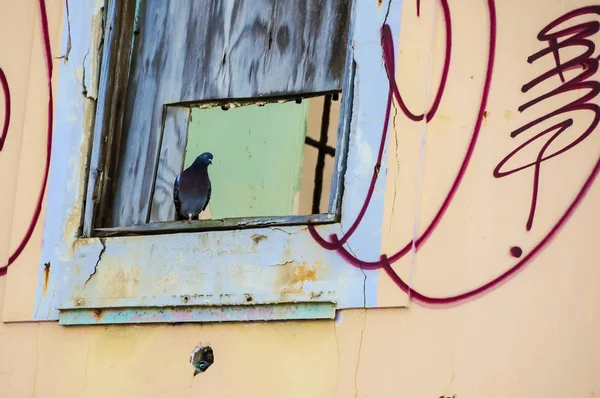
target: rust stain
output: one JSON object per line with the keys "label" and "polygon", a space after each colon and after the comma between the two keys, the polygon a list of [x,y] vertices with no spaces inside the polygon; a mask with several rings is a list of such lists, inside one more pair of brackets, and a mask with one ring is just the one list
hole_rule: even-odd
{"label": "rust stain", "polygon": [[266,240],[268,237],[266,235],[262,234],[253,234],[251,237],[251,238],[254,242],[254,243],[258,245],[261,241]]}
{"label": "rust stain", "polygon": [[286,247],[283,252],[283,258],[291,258],[292,256],[292,252],[290,247]]}
{"label": "rust stain", "polygon": [[[184,295],[172,295],[171,297],[176,298],[174,299],[179,299],[184,303],[186,304],[190,302],[190,300],[195,299],[193,300],[204,299],[210,300],[213,296],[212,294],[186,294]],[[222,293],[221,297],[225,296]],[[227,297],[230,294],[226,294]]]}
{"label": "rust stain", "polygon": [[93,312],[93,316],[96,321],[99,321],[103,316],[103,311],[99,309],[98,309]]}
{"label": "rust stain", "polygon": [[488,113],[486,109],[483,113],[483,118],[486,119],[488,118]]}
{"label": "rust stain", "polygon": [[118,298],[132,297],[138,294],[138,291],[140,283],[140,270],[136,267],[126,268],[120,264],[121,265],[106,271],[106,278],[103,282],[100,287],[104,292],[106,297],[111,299]]}
{"label": "rust stain", "polygon": [[78,297],[73,297],[73,301],[75,306],[80,307],[85,306],[86,302],[85,298],[81,296],[76,296]]}
{"label": "rust stain", "polygon": [[377,0],[378,8],[378,9],[381,8],[383,0]]}
{"label": "rust stain", "polygon": [[316,268],[312,267],[309,268],[305,265],[301,265],[294,268],[294,273],[290,282],[293,283],[301,282],[302,283],[306,281],[316,281]]}
{"label": "rust stain", "polygon": [[[319,261],[311,266],[305,263],[300,265],[281,267],[281,272],[279,275],[278,291],[280,294],[303,293],[305,282],[312,282],[317,280],[317,273],[323,277],[323,270]],[[325,274],[327,274],[327,270],[325,270]]]}
{"label": "rust stain", "polygon": [[51,263],[50,262],[46,262],[44,265],[44,280],[43,293],[45,294],[47,291],[48,286],[49,282],[49,275]]}

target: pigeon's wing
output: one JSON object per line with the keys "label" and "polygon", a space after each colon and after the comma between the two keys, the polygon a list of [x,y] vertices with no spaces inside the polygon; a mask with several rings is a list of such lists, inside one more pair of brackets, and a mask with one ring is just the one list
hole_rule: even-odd
{"label": "pigeon's wing", "polygon": [[211,184],[209,179],[208,186],[207,195],[205,204],[202,209],[203,212],[207,207],[210,201],[211,195]]}
{"label": "pigeon's wing", "polygon": [[180,220],[182,219],[180,214],[181,210],[181,203],[179,195],[179,182],[180,176],[177,176],[174,182],[173,197],[176,215],[176,220]]}

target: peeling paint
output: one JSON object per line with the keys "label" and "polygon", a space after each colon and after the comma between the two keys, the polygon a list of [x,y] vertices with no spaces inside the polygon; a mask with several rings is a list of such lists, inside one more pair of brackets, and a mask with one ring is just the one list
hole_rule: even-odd
{"label": "peeling paint", "polygon": [[93,315],[95,320],[100,321],[102,318],[103,314],[103,310],[97,309],[95,311],[94,309]]}
{"label": "peeling paint", "polygon": [[48,284],[50,276],[50,270],[51,264],[50,262],[46,262],[44,265],[44,286],[43,291],[45,295],[46,293],[48,288]]}
{"label": "peeling paint", "polygon": [[292,279],[291,283],[310,281],[316,281],[316,275],[317,271],[315,267],[308,267],[305,265],[295,267],[294,272],[295,278]]}
{"label": "peeling paint", "polygon": [[231,306],[203,307],[179,307],[114,309],[108,308],[100,311],[89,309],[60,311],[59,324],[64,325],[111,324],[154,323],[160,322],[177,323],[200,322],[230,322],[240,321],[247,325],[251,322],[270,320],[280,320],[333,319],[336,315],[334,303],[297,303],[293,304],[265,305]]}
{"label": "peeling paint", "polygon": [[74,305],[77,307],[82,307],[86,305],[86,301],[84,297],[79,296],[73,298]]}
{"label": "peeling paint", "polygon": [[[35,319],[58,319],[60,311],[105,308],[102,322],[106,322],[108,308],[135,308],[139,316],[140,307],[244,306],[306,302],[322,305],[338,305],[344,308],[368,305],[376,306],[377,271],[366,272],[348,267],[343,257],[319,249],[306,226],[269,227],[240,230],[107,238],[102,243],[96,238],[78,238],[83,209],[89,151],[93,138],[92,131],[99,126],[93,111],[95,103],[93,98],[75,98],[81,88],[72,71],[85,59],[85,83],[89,95],[96,99],[98,51],[101,51],[103,25],[110,26],[111,20],[102,21],[101,1],[69,2],[72,43],[69,65],[62,64],[58,89],[56,141],[46,206],[47,213],[42,258],[52,261],[48,291],[54,293],[59,280],[65,291],[59,291],[54,301],[42,298],[43,282],[38,289]],[[319,226],[319,232],[325,235],[342,233],[342,225],[352,220],[361,203],[359,192],[367,191],[370,181],[361,164],[365,150],[370,158],[379,144],[376,132],[380,127],[372,121],[379,117],[382,100],[376,94],[364,96],[366,86],[377,92],[388,87],[385,68],[375,54],[380,54],[378,27],[383,19],[371,4],[357,2],[352,17],[360,16],[360,23],[354,23],[356,30],[348,60],[350,66],[354,58],[360,66],[354,84],[355,93],[363,98],[352,103],[355,117],[348,122],[354,134],[361,134],[361,140],[348,143],[348,178],[342,203],[341,223]],[[367,214],[369,221],[352,238],[365,241],[358,255],[377,256],[380,251],[380,226],[382,222],[384,178],[379,180]],[[296,317],[291,311],[284,313],[274,310],[263,316]],[[247,313],[232,311],[234,315],[248,317]],[[394,21],[394,30],[398,27],[400,21]],[[68,38],[63,33],[63,47]],[[253,299],[249,304],[245,293]]]}
{"label": "peeling paint", "polygon": [[72,46],[71,35],[70,21],[69,8],[69,0],[66,0],[65,3],[66,10],[67,32],[68,36],[66,49],[65,53],[61,56],[57,57],[57,59],[63,59],[64,62],[67,63],[69,59],[69,55],[71,51]]}
{"label": "peeling paint", "polygon": [[84,283],[84,287],[90,281],[92,277],[96,274],[97,270],[99,264],[102,259],[102,257],[106,250],[106,246],[105,241],[104,239],[100,238],[100,243],[102,244],[102,248],[100,252],[92,273],[89,276]]}
{"label": "peeling paint", "polygon": [[251,237],[254,243],[258,245],[261,241],[268,239],[268,238],[266,235],[262,234],[253,234]]}

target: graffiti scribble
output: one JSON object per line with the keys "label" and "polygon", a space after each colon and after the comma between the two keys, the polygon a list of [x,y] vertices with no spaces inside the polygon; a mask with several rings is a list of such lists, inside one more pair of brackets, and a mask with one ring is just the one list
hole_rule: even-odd
{"label": "graffiti scribble", "polygon": [[0,151],[2,151],[8,132],[8,128],[10,124],[11,110],[11,100],[10,91],[7,78],[1,67],[0,70],[0,85],[2,88],[2,92],[5,104],[4,115],[4,120],[1,131],[0,136]]}
{"label": "graffiti scribble", "polygon": [[428,123],[436,113],[444,93],[450,65],[452,46],[452,27],[451,18],[448,0],[440,0],[442,6],[445,24],[445,35],[446,43],[445,54],[441,78],[435,98],[426,116],[423,114],[417,115],[412,113],[404,102],[399,90],[394,76],[395,72],[395,68],[393,68],[395,62],[394,45],[389,25],[384,24],[382,28],[382,42],[385,64],[389,82],[395,98],[398,105],[404,114],[412,121],[421,121],[425,116]]}
{"label": "graffiti scribble", "polygon": [[[600,6],[589,6],[570,12],[552,22],[538,33],[538,40],[547,42],[547,47],[530,56],[527,61],[531,64],[547,55],[552,54],[556,65],[553,69],[544,73],[523,86],[521,91],[526,93],[539,84],[555,76],[560,77],[560,86],[520,106],[518,111],[523,112],[534,105],[554,96],[576,90],[588,89],[585,95],[554,111],[530,122],[512,132],[510,137],[516,137],[544,121],[560,114],[581,110],[588,110],[594,114],[594,118],[585,132],[567,145],[549,154],[545,154],[551,143],[573,125],[573,118],[568,118],[546,129],[523,143],[505,157],[496,167],[493,174],[498,179],[529,168],[533,166],[533,187],[529,214],[526,224],[526,231],[532,230],[538,198],[540,174],[542,163],[563,153],[576,146],[591,134],[600,121],[600,106],[588,103],[600,93],[600,82],[587,80],[598,71],[598,58],[593,57],[595,46],[594,42],[586,38],[600,31],[600,23],[596,21],[587,22],[565,27],[561,30],[550,32],[570,19],[587,14],[600,14]],[[503,171],[503,166],[515,155],[532,143],[545,136],[550,136],[540,150],[535,160],[522,166]],[[560,51],[570,47],[584,47],[585,51],[565,63],[561,61]],[[566,83],[564,73],[573,69],[582,69],[580,73]],[[557,40],[566,37],[561,43]]]}
{"label": "graffiti scribble", "polygon": [[[334,235],[330,236],[330,243],[319,236],[314,227],[309,226],[309,230],[312,236],[323,247],[329,250],[345,250],[343,246],[360,225],[372,198],[379,173],[384,152],[392,103],[392,94],[404,114],[413,121],[422,121],[424,117],[428,123],[436,113],[444,93],[449,70],[452,47],[452,25],[450,12],[447,0],[440,0],[443,8],[446,30],[446,45],[444,63],[439,85],[435,98],[426,116],[424,114],[416,115],[409,110],[403,100],[395,78],[395,60],[394,43],[389,25],[385,23],[381,29],[381,42],[385,67],[390,87],[389,90],[383,129],[378,154],[370,184],[365,200],[357,217],[351,226],[341,239]],[[409,242],[401,252],[400,258],[410,250],[413,242]],[[370,263],[375,268],[379,268],[381,264],[377,263]],[[368,263],[363,263],[364,269],[370,269]],[[349,254],[349,258],[355,258]]]}
{"label": "graffiti scribble", "polygon": [[[556,115],[576,110],[590,110],[597,116],[584,134],[566,147],[549,155],[545,153],[553,140],[572,125],[572,121],[566,120],[547,129],[523,144],[525,146],[534,140],[555,131],[540,151],[535,161],[521,168],[535,167],[539,179],[539,166],[542,162],[571,148],[583,140],[594,128],[598,123],[598,106],[586,103],[597,95],[598,83],[585,80],[597,71],[597,58],[590,58],[594,50],[594,43],[584,38],[597,31],[600,24],[596,22],[582,24],[553,33],[548,32],[570,18],[588,13],[599,14],[598,7],[585,7],[558,18],[540,32],[537,39],[549,42],[549,47],[535,54],[527,60],[531,63],[549,52],[553,54],[557,67],[524,86],[522,91],[526,92],[540,82],[558,74],[564,83],[564,71],[583,66],[584,72],[560,87],[519,107],[520,112],[545,99],[563,92],[584,88],[590,90],[585,96],[547,115],[533,121],[514,131],[511,136],[515,137],[522,132]],[[448,305],[468,300],[495,288],[513,276],[525,266],[553,239],[557,232],[561,229],[585,196],[600,171],[600,160],[599,158],[576,196],[548,233],[522,259],[523,251],[519,246],[513,246],[510,250],[511,256],[521,259],[499,276],[476,288],[457,295],[445,297],[434,297],[423,294],[413,289],[398,275],[391,265],[409,252],[412,247],[412,242],[407,243],[401,250],[390,256],[383,254],[378,261],[366,261],[356,258],[342,245],[347,241],[350,230],[340,239],[334,233],[330,237],[330,241],[323,239],[317,232],[314,226],[309,226],[309,230],[314,239],[323,247],[329,250],[334,250],[349,263],[358,268],[372,270],[382,268],[400,289],[409,295],[409,299],[432,305]],[[414,243],[416,251],[422,246],[438,225],[452,200],[464,176],[478,138],[489,94],[494,64],[496,41],[496,17],[495,0],[488,0],[489,22],[489,44],[487,65],[482,97],[475,126],[465,156],[453,183],[440,208],[429,225]],[[384,25],[382,29],[382,44],[391,93],[396,85],[393,74],[394,67],[393,43],[388,26]],[[589,50],[569,62],[561,63],[559,53],[560,48],[573,45],[585,46]],[[382,146],[386,136],[392,97],[388,94],[388,101],[382,136]],[[354,231],[365,214],[364,206],[352,226]],[[375,185],[372,181],[365,200],[367,207]],[[373,178],[377,177],[382,157],[378,157],[377,162],[374,167]],[[569,35],[574,35],[559,43],[557,38]],[[406,114],[412,120],[416,119],[413,114]],[[504,173],[511,173],[519,170],[512,170]]]}
{"label": "graffiti scribble", "polygon": [[[334,233],[330,237],[330,241],[326,241],[319,235],[314,226],[309,226],[309,230],[313,238],[323,247],[329,250],[334,250],[353,266],[368,270],[383,268],[397,285],[411,297],[425,303],[443,303],[463,300],[462,296],[443,298],[434,298],[423,295],[409,287],[392,268],[391,264],[399,260],[407,254],[413,246],[413,241],[408,242],[402,249],[390,256],[382,255],[379,261],[367,261],[356,258],[343,245],[361,221],[371,198],[375,185],[373,180],[366,195],[365,203],[351,229],[340,240]],[[441,220],[456,193],[469,164],[481,129],[483,114],[486,106],[490,88],[494,62],[496,41],[496,21],[495,0],[488,0],[489,18],[490,18],[488,59],[482,96],[478,114],[470,141],[462,163],[451,187],[440,208],[427,228],[414,242],[417,251],[431,235]],[[393,39],[388,25],[384,24],[382,28],[382,46],[385,64],[391,92],[397,91],[397,86],[394,74],[390,72],[395,70],[394,60],[395,60]],[[388,122],[391,105],[391,96],[388,95],[388,100],[380,150],[374,170],[373,178],[376,178],[381,164],[382,148],[386,138]],[[440,0],[443,6],[447,33],[451,31],[451,18],[446,0]],[[451,37],[446,37],[446,51],[447,57],[445,61],[449,63],[449,48],[451,48]],[[433,117],[432,110],[438,109],[432,105],[432,109],[427,113]],[[414,120],[410,113],[405,113],[409,119]],[[395,95],[397,102],[401,96]],[[441,87],[436,97],[440,95]],[[416,118],[422,120],[422,115]]]}
{"label": "graffiti scribble", "polygon": [[[10,256],[6,265],[0,268],[0,276],[5,275],[9,266],[18,258],[27,245],[33,233],[39,219],[41,213],[44,195],[48,179],[50,164],[53,127],[53,103],[52,80],[52,58],[46,8],[45,0],[38,0],[40,12],[40,19],[47,75],[48,102],[47,113],[47,135],[45,169],[35,208],[26,232],[24,236],[15,250]],[[0,141],[0,149],[1,151],[7,135],[10,117],[10,104],[8,92],[8,83],[3,73],[0,75],[0,81],[5,97],[5,104],[9,104],[5,108],[5,120]]]}
{"label": "graffiti scribble", "polygon": [[[398,275],[391,265],[407,254],[413,246],[418,250],[432,234],[443,217],[458,190],[469,164],[478,139],[490,90],[496,47],[496,15],[495,0],[487,0],[489,15],[489,46],[485,77],[477,119],[461,165],[449,191],[431,222],[418,238],[409,242],[400,250],[390,256],[383,254],[378,261],[366,261],[356,258],[344,246],[361,222],[370,203],[381,166],[393,99],[397,102],[406,117],[413,121],[430,121],[435,115],[443,96],[449,71],[452,46],[452,23],[448,0],[440,0],[443,9],[446,31],[446,44],[444,65],[437,93],[431,107],[425,114],[417,115],[410,111],[403,100],[395,78],[395,63],[394,44],[389,25],[385,23],[381,29],[381,43],[389,87],[379,150],[372,177],[363,206],[349,230],[339,239],[334,233],[328,241],[321,237],[313,225],[308,227],[312,237],[325,249],[334,250],[352,265],[362,269],[383,269],[399,288],[409,295],[410,299],[426,304],[451,304],[469,299],[495,288],[529,263],[555,236],[575,210],[591,186],[600,170],[599,158],[576,196],[566,210],[544,238],[525,255],[520,247],[514,246],[509,250],[512,257],[521,259],[505,272],[481,286],[458,295],[446,297],[434,297],[423,294],[413,289]],[[548,98],[567,92],[584,89],[588,90],[584,96],[550,113],[528,123],[511,133],[512,138],[555,116],[579,110],[588,110],[594,114],[594,119],[584,133],[562,148],[547,154],[550,145],[573,125],[573,118],[567,118],[544,130],[526,141],[506,156],[494,169],[494,177],[501,178],[533,167],[533,184],[530,211],[526,226],[527,230],[531,229],[534,221],[542,163],[567,151],[583,141],[600,124],[600,106],[588,103],[600,93],[600,82],[588,80],[598,71],[598,58],[594,58],[595,44],[587,38],[600,30],[600,23],[596,21],[583,23],[556,31],[552,30],[570,19],[587,14],[600,14],[600,6],[588,6],[568,13],[547,25],[537,36],[538,40],[547,43],[547,47],[530,56],[527,62],[532,63],[546,55],[552,54],[556,66],[523,86],[521,92],[527,92],[542,82],[555,76],[559,77],[561,83],[559,87],[520,106],[518,111],[522,112]],[[17,259],[29,241],[40,216],[43,198],[47,183],[50,161],[53,123],[52,61],[45,1],[39,0],[43,39],[48,78],[48,98],[47,153],[44,175],[35,209],[26,233],[14,253],[9,257],[8,264],[0,269],[0,276],[5,274],[7,267]],[[534,160],[524,165],[507,170],[502,169],[518,152],[542,137],[548,137]],[[5,100],[5,117],[0,138],[0,151],[7,137],[10,120],[10,94],[8,80],[0,68],[0,84]],[[561,60],[561,49],[580,45],[586,50],[566,63]],[[565,73],[574,69],[581,69],[580,74],[566,82]],[[420,16],[420,0],[417,0],[417,16]]]}

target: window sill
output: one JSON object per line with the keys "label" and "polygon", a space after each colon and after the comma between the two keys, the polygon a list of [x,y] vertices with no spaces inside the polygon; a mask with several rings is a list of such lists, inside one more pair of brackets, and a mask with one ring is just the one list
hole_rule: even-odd
{"label": "window sill", "polygon": [[59,319],[59,324],[66,326],[75,325],[160,323],[213,322],[244,322],[278,320],[298,320],[335,319],[336,304],[332,302],[319,302],[317,303],[269,304],[260,305],[218,306],[154,307],[117,309],[113,308],[95,309],[65,310],[60,312]]}

